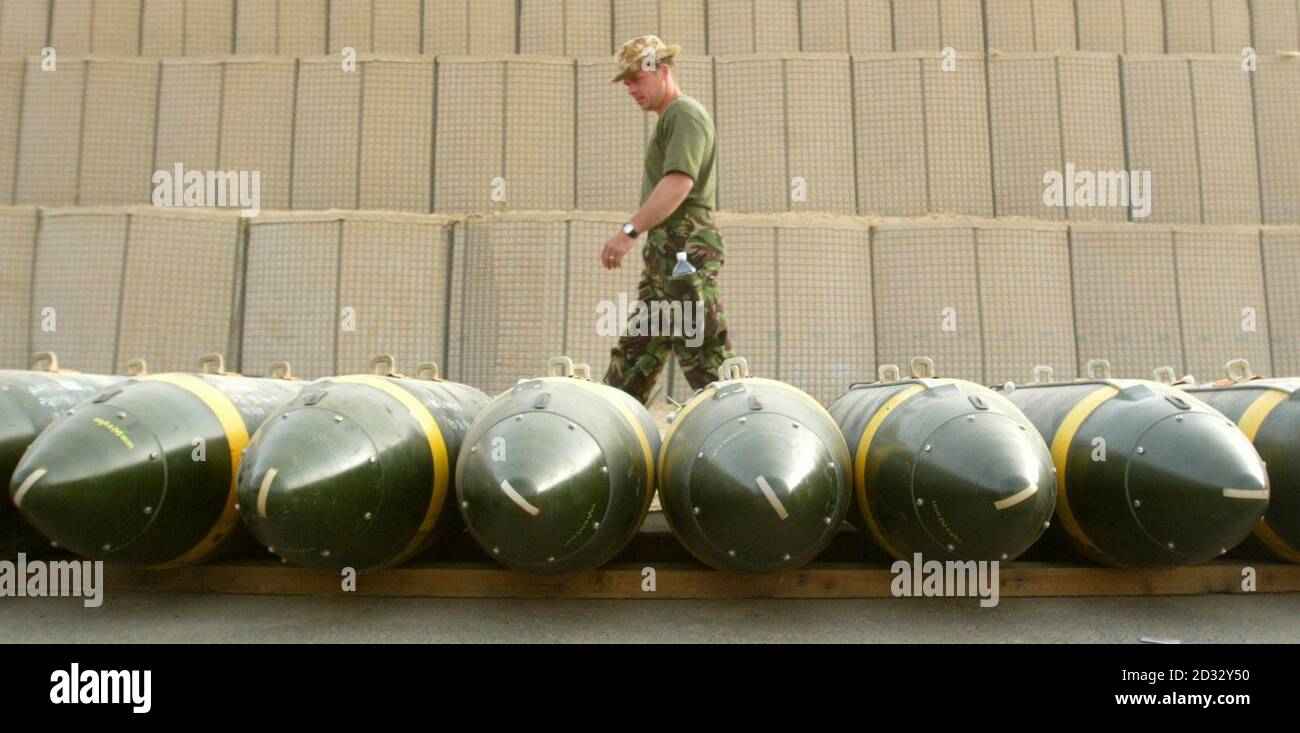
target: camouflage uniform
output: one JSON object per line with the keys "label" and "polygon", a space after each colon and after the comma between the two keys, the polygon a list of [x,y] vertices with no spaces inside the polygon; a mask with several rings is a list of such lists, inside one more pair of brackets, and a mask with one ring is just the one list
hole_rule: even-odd
{"label": "camouflage uniform", "polygon": [[[611,350],[611,361],[603,382],[623,390],[644,403],[648,402],[661,372],[675,351],[683,373],[693,389],[699,389],[718,379],[718,369],[724,359],[734,356],[728,336],[726,317],[719,299],[718,276],[724,260],[724,245],[720,233],[706,211],[700,209],[649,231],[642,252],[645,265],[638,288],[638,300],[644,303],[673,301],[693,304],[703,303],[704,317],[702,341],[695,347],[688,346],[685,336],[652,336],[642,330],[641,335],[628,335],[626,326],[618,345]],[[697,272],[678,278],[672,276],[677,252],[684,251]]]}
{"label": "camouflage uniform", "polygon": [[[679,305],[675,313],[690,314],[684,323],[664,323],[658,312],[632,314],[617,347],[613,349],[604,382],[621,389],[646,404],[664,367],[674,352],[690,385],[697,390],[718,379],[717,371],[722,361],[733,356],[718,291],[718,276],[724,260],[724,244],[710,213],[716,206],[716,141],[713,121],[702,104],[683,93],[662,111],[654,134],[647,144],[641,199],[643,206],[663,176],[674,171],[687,174],[695,181],[684,202],[662,222],[649,231],[642,251],[645,267],[639,284],[638,301],[662,308],[668,304]],[[661,60],[668,64],[682,49],[653,35],[637,37],[622,45],[615,59],[620,71],[611,81],[616,83]],[[681,277],[672,277],[677,254],[684,251],[695,272]],[[687,327],[700,328],[702,335],[691,329],[688,338]],[[656,322],[653,330],[645,326],[652,320]],[[703,324],[697,309],[703,309]]]}

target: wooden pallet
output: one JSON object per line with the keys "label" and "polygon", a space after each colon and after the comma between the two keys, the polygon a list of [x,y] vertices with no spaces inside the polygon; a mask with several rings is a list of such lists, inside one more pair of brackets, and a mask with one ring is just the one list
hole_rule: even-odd
{"label": "wooden pallet", "polygon": [[[886,563],[816,563],[801,570],[777,576],[753,577],[725,574],[691,563],[617,563],[593,572],[569,577],[539,577],[508,570],[487,562],[416,563],[356,578],[355,592],[344,592],[340,574],[290,567],[273,560],[241,560],[166,571],[154,571],[125,567],[106,568],[106,584],[109,592],[164,592],[331,596],[336,595],[459,598],[700,599],[747,598],[890,598],[892,575]],[[1180,595],[1215,593],[1242,593],[1243,567],[1254,567],[1256,592],[1300,592],[1300,565],[1224,560],[1206,565],[1159,571],[1127,571],[1078,564],[1019,561],[1000,570],[1000,597]],[[647,568],[654,568],[654,592],[643,590]]]}
{"label": "wooden pallet", "polygon": [[[777,576],[742,576],[714,571],[695,560],[675,538],[661,514],[652,512],[633,541],[613,562],[596,571],[570,577],[541,577],[508,570],[487,558],[466,533],[437,550],[439,561],[417,560],[396,568],[356,577],[355,591],[344,591],[340,573],[309,570],[283,564],[263,551],[214,563],[165,571],[106,565],[106,583],[109,592],[162,592],[278,595],[426,597],[447,598],[571,598],[578,599],[891,598],[891,561],[847,523],[816,562],[802,569]],[[1130,571],[1105,568],[1075,559],[1068,549],[1055,545],[1046,537],[1021,559],[1000,568],[1000,597],[1179,595],[1214,593],[1242,593],[1243,567],[1254,567],[1256,592],[1300,592],[1300,565],[1231,556],[1206,565],[1159,571]],[[654,570],[654,592],[643,590],[646,567]]]}

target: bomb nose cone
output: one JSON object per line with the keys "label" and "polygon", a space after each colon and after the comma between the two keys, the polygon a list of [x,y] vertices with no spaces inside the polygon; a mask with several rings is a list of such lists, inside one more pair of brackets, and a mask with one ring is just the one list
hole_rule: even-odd
{"label": "bomb nose cone", "polygon": [[810,562],[838,528],[836,497],[843,495],[847,481],[846,466],[838,466],[833,454],[815,433],[788,416],[772,413],[750,415],[744,425],[735,420],[723,423],[705,439],[696,455],[688,458],[681,470],[690,472],[685,501],[691,507],[684,520],[695,523],[711,547],[707,555],[727,564],[729,570],[752,573],[768,573]]}
{"label": "bomb nose cone", "polygon": [[10,496],[27,522],[61,547],[91,559],[131,561],[133,541],[140,537],[162,509],[168,490],[168,478],[157,437],[147,426],[115,407],[105,404],[84,406],[49,426],[22,456],[10,482]]}
{"label": "bomb nose cone", "polygon": [[1144,532],[1151,541],[1183,562],[1202,562],[1216,557],[1247,538],[1267,509],[1269,486],[1265,468],[1249,440],[1226,417],[1206,412],[1186,412],[1159,420],[1140,434],[1128,464],[1125,485],[1130,508]]}
{"label": "bomb nose cone", "polygon": [[941,424],[927,438],[917,457],[912,486],[913,511],[934,546],[929,551],[963,560],[1012,560],[1026,550],[1044,530],[1055,506],[1056,492],[1051,455],[1036,432],[1000,413],[959,416]]}
{"label": "bomb nose cone", "polygon": [[353,565],[361,559],[350,557],[350,549],[364,540],[365,534],[384,505],[382,471],[372,439],[354,421],[329,409],[311,407],[286,411],[268,421],[252,440],[241,464],[238,480],[238,493],[241,516],[257,540],[291,562],[306,567],[355,567],[360,570],[369,568]]}
{"label": "bomb nose cone", "polygon": [[556,574],[584,570],[591,559],[581,552],[607,514],[615,482],[629,477],[619,477],[610,468],[599,443],[585,428],[551,412],[506,417],[482,432],[477,441],[463,448],[459,457],[457,483],[462,516],[475,539],[499,561],[510,567],[535,573]]}

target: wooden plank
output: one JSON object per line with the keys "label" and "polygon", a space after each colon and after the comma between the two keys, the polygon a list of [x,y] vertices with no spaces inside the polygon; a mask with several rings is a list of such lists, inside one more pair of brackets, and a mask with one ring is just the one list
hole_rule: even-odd
{"label": "wooden plank", "polygon": [[[889,598],[893,576],[887,563],[817,563],[797,571],[777,576],[752,577],[727,574],[689,563],[614,564],[593,572],[569,577],[539,577],[511,571],[487,562],[416,563],[356,578],[356,592],[343,592],[340,574],[289,567],[271,560],[239,560],[160,572],[112,565],[106,566],[106,585],[110,592],[167,592],[272,595],[338,595],[457,598],[711,599],[732,598]],[[1241,592],[1243,567],[1256,570],[1256,592],[1300,592],[1300,565],[1265,562],[1221,560],[1206,565],[1158,571],[1130,571],[1067,563],[1018,562],[1000,570],[1000,597],[1186,595]],[[644,567],[655,568],[655,592],[642,591]]]}

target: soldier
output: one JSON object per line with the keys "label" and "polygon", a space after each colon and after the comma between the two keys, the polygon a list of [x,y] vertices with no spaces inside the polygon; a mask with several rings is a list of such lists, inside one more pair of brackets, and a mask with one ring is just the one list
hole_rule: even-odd
{"label": "soldier", "polygon": [[[716,144],[714,123],[702,104],[679,90],[673,65],[681,47],[649,34],[625,42],[615,58],[620,70],[611,82],[622,82],[640,108],[660,116],[654,134],[646,148],[640,208],[604,246],[600,258],[605,269],[618,268],[642,231],[648,231],[643,251],[644,269],[639,283],[638,300],[647,306],[668,311],[675,320],[668,334],[658,327],[663,321],[645,308],[630,317],[617,346],[611,350],[611,361],[603,381],[647,404],[663,367],[674,352],[690,385],[697,390],[718,379],[717,367],[732,354],[718,288],[718,276],[724,260],[724,243],[711,215],[716,206],[715,177]],[[695,272],[673,276],[681,251]]]}

